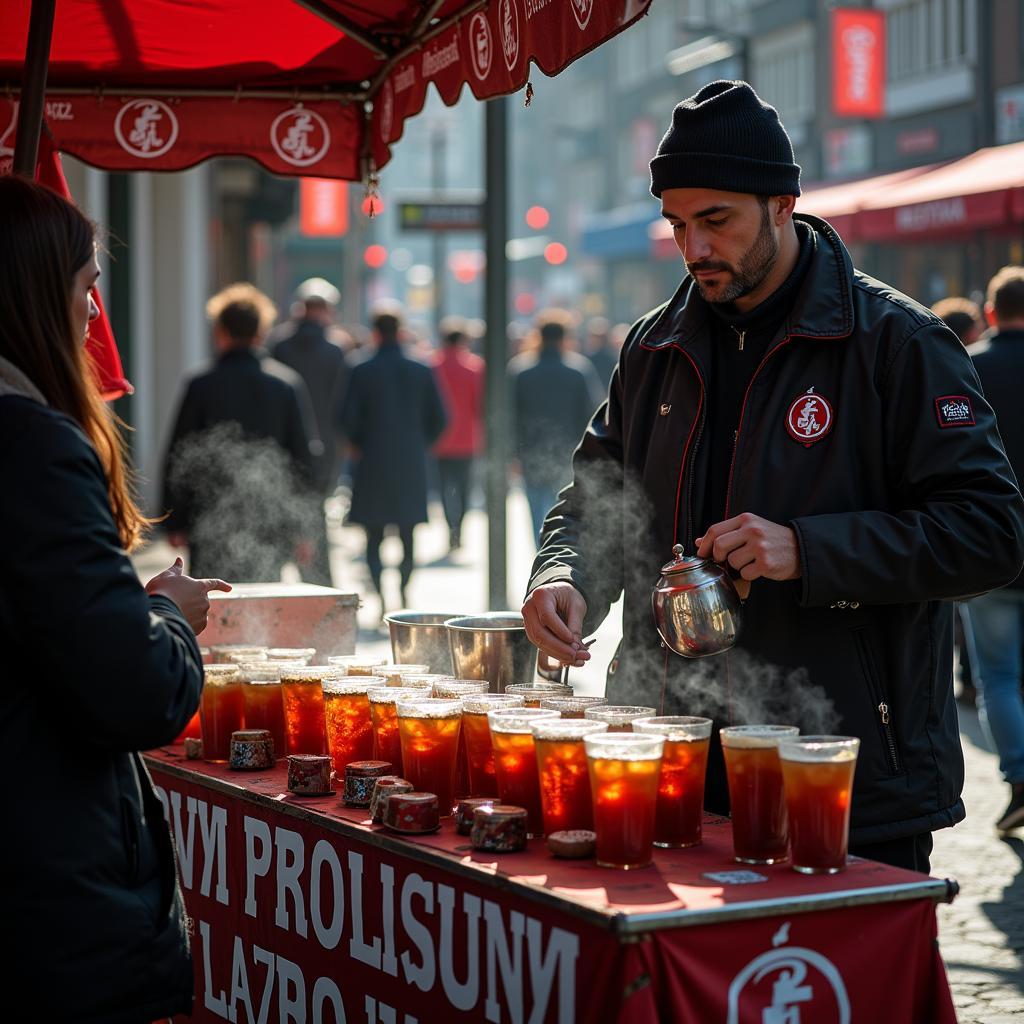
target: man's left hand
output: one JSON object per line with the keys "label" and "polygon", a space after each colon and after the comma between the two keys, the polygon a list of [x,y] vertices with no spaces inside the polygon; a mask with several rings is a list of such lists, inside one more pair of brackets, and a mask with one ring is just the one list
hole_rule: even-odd
{"label": "man's left hand", "polygon": [[[704,536],[697,539],[697,555],[729,566],[740,573],[742,580],[751,581],[762,578],[780,581],[800,578],[801,572],[798,542],[793,530],[749,513],[742,514],[711,526]],[[746,597],[750,585],[741,588],[741,597]]]}

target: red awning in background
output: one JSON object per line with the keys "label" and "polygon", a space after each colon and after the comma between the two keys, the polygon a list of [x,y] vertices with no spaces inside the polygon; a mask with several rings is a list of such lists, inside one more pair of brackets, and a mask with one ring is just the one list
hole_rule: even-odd
{"label": "red awning in background", "polygon": [[[983,149],[953,162],[933,164],[836,184],[809,187],[797,200],[797,211],[816,215],[828,221],[846,241],[907,241],[955,236],[976,230],[1024,223],[1024,142]],[[652,258],[670,259],[678,257],[670,226],[662,220],[651,225]]]}
{"label": "red awning in background", "polygon": [[[408,117],[421,110],[431,81],[447,104],[455,103],[466,84],[478,99],[511,93],[527,83],[531,61],[551,76],[646,13],[650,0],[564,0],[558,4],[515,0],[193,0],[62,0],[57,4],[49,68],[46,117],[58,148],[100,168],[115,170],[179,170],[216,155],[249,155],[277,174],[360,179],[385,165]],[[17,95],[22,79],[31,0],[2,0],[0,11],[0,167],[12,156]]]}

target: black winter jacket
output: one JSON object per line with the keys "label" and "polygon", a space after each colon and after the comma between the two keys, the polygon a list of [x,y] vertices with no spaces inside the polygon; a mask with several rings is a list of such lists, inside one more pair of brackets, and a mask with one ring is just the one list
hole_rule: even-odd
{"label": "black winter jacket", "polygon": [[196,710],[202,685],[201,661],[195,637],[173,602],[146,594],[120,544],[108,502],[105,477],[95,451],[74,421],[25,396],[0,396],[0,472],[6,499],[0,503],[0,737],[10,778],[4,789],[5,835],[0,847],[2,906],[4,1000],[7,1019],[132,1024],[192,1011],[193,976],[183,907],[168,828],[138,751],[171,742]]}
{"label": "black winter jacket", "polygon": [[[707,471],[701,441],[706,416],[710,338],[703,301],[690,301],[692,282],[687,277],[672,300],[634,325],[603,404],[574,455],[574,479],[548,518],[529,587],[569,579],[587,599],[586,632],[592,631],[624,590],[623,641],[609,672],[609,700],[657,705],[669,713],[714,713],[717,725],[744,718],[801,720],[801,697],[824,690],[837,712],[827,728],[862,738],[852,810],[852,842],[882,841],[950,825],[963,818],[963,768],[952,683],[952,600],[1002,586],[1016,576],[1024,559],[1024,504],[969,358],[951,332],[920,304],[854,270],[842,241],[828,223],[803,215],[817,233],[815,258],[793,307],[750,382],[733,448],[726,515],[749,512],[795,529],[803,576],[791,582],[754,582],[736,651],[693,663],[661,651],[651,614],[651,590],[676,541],[694,551],[694,510],[701,508]],[[721,759],[712,757],[708,786],[721,788]]]}

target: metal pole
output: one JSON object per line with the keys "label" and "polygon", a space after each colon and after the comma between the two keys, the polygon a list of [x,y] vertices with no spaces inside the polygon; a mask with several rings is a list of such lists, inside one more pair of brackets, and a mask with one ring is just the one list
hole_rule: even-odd
{"label": "metal pole", "polygon": [[[435,339],[440,344],[441,321],[445,315],[446,297],[446,263],[447,249],[445,233],[440,231],[433,232],[432,247]],[[433,127],[431,139],[431,167],[433,196],[434,200],[443,200],[446,181],[446,126],[440,122]]]}
{"label": "metal pole", "polygon": [[506,247],[508,231],[508,100],[502,97],[487,101],[485,108],[485,252],[486,256],[485,317],[487,327],[484,343],[486,367],[486,488],[488,518],[488,601],[491,611],[508,608],[506,534],[508,394],[506,380],[507,346],[506,329],[508,320]]}
{"label": "metal pole", "polygon": [[13,162],[13,173],[30,178],[34,178],[44,114],[46,86],[56,0],[32,0],[28,35]]}

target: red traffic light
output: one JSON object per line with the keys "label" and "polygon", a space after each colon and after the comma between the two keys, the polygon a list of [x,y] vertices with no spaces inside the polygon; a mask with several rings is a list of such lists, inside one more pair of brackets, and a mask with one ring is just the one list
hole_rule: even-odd
{"label": "red traffic light", "polygon": [[538,230],[542,229],[547,226],[550,220],[550,216],[547,209],[538,205],[534,205],[529,208],[526,213],[525,218],[527,224],[531,229]]}
{"label": "red traffic light", "polygon": [[366,265],[373,269],[379,269],[384,265],[388,258],[388,252],[385,246],[378,244],[372,244],[367,247],[364,252],[364,261]]}
{"label": "red traffic light", "polygon": [[557,242],[552,242],[545,246],[544,251],[544,258],[550,265],[558,265],[563,264],[566,260],[568,255],[566,247],[562,244]]}

